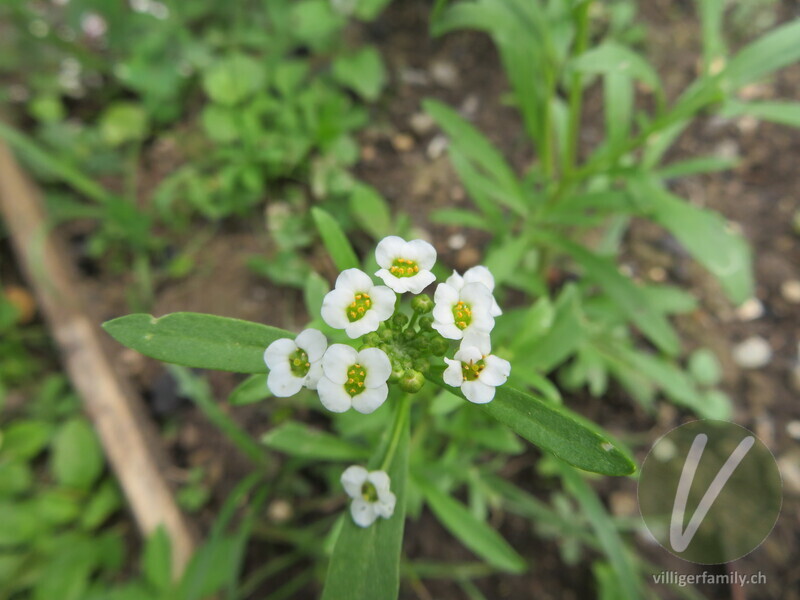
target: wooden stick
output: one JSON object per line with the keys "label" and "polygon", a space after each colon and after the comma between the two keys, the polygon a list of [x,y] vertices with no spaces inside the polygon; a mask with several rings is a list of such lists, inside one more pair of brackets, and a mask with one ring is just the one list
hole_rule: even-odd
{"label": "wooden stick", "polygon": [[125,378],[117,374],[103,347],[103,332],[87,312],[77,284],[79,278],[65,251],[63,241],[50,229],[38,189],[24,174],[6,145],[0,142],[0,211],[8,229],[19,261],[36,294],[40,306],[57,343],[73,386],[82,398],[87,412],[98,433],[110,463],[120,482],[141,533],[147,536],[162,524],[171,538],[173,575],[179,577],[192,554],[195,544],[195,537],[175,501],[167,482],[157,465],[166,463],[155,429],[146,417],[139,398]]}

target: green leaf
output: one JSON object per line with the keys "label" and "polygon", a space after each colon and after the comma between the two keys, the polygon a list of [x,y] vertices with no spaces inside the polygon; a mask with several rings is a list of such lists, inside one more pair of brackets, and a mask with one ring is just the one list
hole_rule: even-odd
{"label": "green leaf", "polygon": [[21,494],[29,490],[33,482],[33,474],[28,464],[17,460],[2,460],[0,463],[0,498],[8,496],[13,496]]}
{"label": "green leaf", "polygon": [[[637,468],[631,458],[597,427],[592,425],[567,409],[543,400],[525,392],[512,388],[506,384],[497,388],[494,400],[486,404],[479,405],[485,412],[525,439],[576,467],[588,471],[609,475],[630,475]],[[431,369],[428,376],[429,380],[452,393],[464,398],[460,390],[445,385],[441,377],[442,369]]]}
{"label": "green leaf", "polygon": [[76,519],[84,509],[83,501],[79,501],[78,495],[69,490],[59,489],[41,491],[32,499],[32,504],[37,515],[43,522],[54,526],[63,525]]}
{"label": "green leaf", "polygon": [[147,581],[158,590],[165,591],[171,587],[171,543],[167,533],[163,526],[160,526],[149,536],[142,555],[142,572]]}
{"label": "green leaf", "polygon": [[[336,542],[327,573],[322,600],[392,600],[398,597],[400,579],[399,568],[405,519],[409,442],[409,418],[404,398],[398,406],[395,420],[403,419],[399,426],[399,436],[393,460],[387,471],[391,481],[391,489],[396,496],[395,512],[390,519],[379,519],[369,527],[363,528],[356,525],[349,514],[345,515],[344,522]],[[369,468],[378,468],[373,460]]]}
{"label": "green leaf", "polygon": [[138,104],[130,102],[116,102],[107,107],[101,116],[99,126],[100,132],[106,143],[112,146],[119,146],[128,142],[142,141],[147,135],[149,128],[147,112]]}
{"label": "green leaf", "polygon": [[54,428],[49,422],[36,420],[20,420],[12,423],[0,433],[0,451],[2,455],[18,457],[25,460],[36,457],[48,444],[52,436]]}
{"label": "green leaf", "polygon": [[585,73],[606,74],[624,74],[641,81],[656,91],[660,90],[660,80],[657,73],[649,63],[640,55],[626,46],[611,41],[607,41],[571,60],[570,67]]}
{"label": "green leaf", "polygon": [[232,54],[213,63],[204,71],[202,81],[204,90],[213,101],[224,106],[233,106],[250,97],[263,86],[265,79],[265,73],[261,64],[254,59],[242,54]]}
{"label": "green leaf", "polygon": [[327,281],[317,273],[315,271],[311,271],[306,279],[304,287],[304,298],[306,309],[312,319],[317,318],[321,313],[321,308],[326,294],[330,291],[330,287]]}
{"label": "green leaf", "polygon": [[707,156],[703,157],[695,157],[666,165],[657,171],[657,176],[663,179],[673,179],[693,175],[728,170],[735,167],[739,161],[737,158],[729,158],[713,156]]}
{"label": "green leaf", "polygon": [[0,546],[12,546],[28,542],[35,538],[43,525],[31,504],[16,504],[0,500]]}
{"label": "green leaf", "polygon": [[354,54],[338,56],[333,63],[332,70],[334,79],[344,86],[351,89],[365,100],[372,102],[378,98],[386,83],[386,73],[380,53],[373,47],[364,47]]}
{"label": "green leaf", "polygon": [[267,374],[256,374],[249,377],[243,381],[233,390],[228,398],[228,403],[233,406],[238,406],[256,403],[271,397],[271,393],[267,386]]}
{"label": "green leaf", "polygon": [[491,177],[497,185],[494,194],[497,200],[521,215],[526,215],[527,211],[522,190],[516,176],[501,154],[484,135],[466,121],[455,111],[443,103],[433,100],[424,100],[423,107],[451,139],[454,146],[479,168]]}
{"label": "green leaf", "polygon": [[696,207],[684,200],[670,193],[651,180],[632,184],[632,188],[637,190],[640,202],[652,219],[668,230],[681,242],[694,257],[718,279],[729,298],[738,305],[753,296],[752,256],[748,243],[741,235],[730,230],[722,217],[716,213]]}
{"label": "green leaf", "polygon": [[710,350],[706,348],[700,348],[691,354],[688,361],[688,368],[695,381],[702,385],[711,386],[717,385],[720,381],[722,376],[722,372],[720,364],[715,354]]}
{"label": "green leaf", "polygon": [[88,490],[102,473],[104,466],[104,459],[101,447],[93,430],[87,421],[82,418],[75,418],[65,423],[58,431],[54,440],[51,458],[51,469],[57,481],[63,485],[80,489]]}
{"label": "green leaf", "polygon": [[312,216],[325,246],[329,253],[337,269],[341,271],[351,268],[359,268],[360,264],[356,255],[347,237],[335,219],[328,213],[322,209],[315,207],[311,209]]}
{"label": "green leaf", "polygon": [[283,452],[289,455],[308,459],[336,461],[361,460],[369,457],[369,451],[362,447],[351,443],[337,436],[308,427],[300,423],[290,421],[272,429],[263,435],[261,441],[270,448]]}
{"label": "green leaf", "polygon": [[636,567],[609,514],[596,494],[580,474],[568,466],[559,464],[560,473],[566,487],[578,501],[583,513],[589,521],[602,549],[608,557],[620,584],[622,593],[619,599],[636,600],[643,596],[639,588]]}
{"label": "green leaf", "polygon": [[731,59],[721,74],[723,80],[732,92],[747,84],[760,79],[781,68],[800,60],[800,20],[794,20],[767,33],[741,50],[736,56]]}
{"label": "green leaf", "polygon": [[722,116],[729,117],[735,117],[743,115],[749,115],[758,119],[800,128],[800,103],[796,102],[766,101],[744,103],[732,99],[726,102],[721,112]]}
{"label": "green leaf", "polygon": [[414,477],[414,482],[421,492],[426,502],[441,523],[470,550],[487,561],[491,565],[501,570],[512,573],[525,572],[526,564],[524,560],[508,543],[504,538],[485,522],[476,518],[468,509],[421,477]]}
{"label": "green leaf", "polygon": [[647,299],[641,288],[628,278],[619,272],[615,264],[607,258],[596,255],[585,248],[568,240],[549,235],[539,234],[551,245],[568,254],[583,267],[585,277],[600,286],[626,313],[642,332],[646,336],[666,354],[676,355],[680,347],[679,339],[664,315],[656,311],[647,303]]}
{"label": "green leaf", "polygon": [[113,479],[107,478],[102,482],[97,490],[93,492],[91,499],[82,507],[81,514],[81,525],[84,529],[93,530],[101,525],[113,514],[122,507],[124,501],[121,493],[116,483]]}
{"label": "green leaf", "polygon": [[268,345],[280,338],[294,338],[295,334],[287,331],[252,322],[198,313],[180,312],[157,318],[147,314],[132,314],[103,323],[103,328],[115,339],[124,345],[152,358],[183,366],[246,373],[263,373],[267,371],[263,356]]}
{"label": "green leaf", "polygon": [[382,238],[389,235],[392,231],[392,223],[390,210],[386,201],[374,187],[359,182],[355,186],[350,196],[349,204],[351,213],[361,227],[376,239]]}

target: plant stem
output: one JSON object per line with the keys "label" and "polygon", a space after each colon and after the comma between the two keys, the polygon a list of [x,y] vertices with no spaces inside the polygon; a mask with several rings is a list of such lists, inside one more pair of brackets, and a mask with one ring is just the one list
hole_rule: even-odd
{"label": "plant stem", "polygon": [[[578,144],[582,112],[583,84],[582,73],[576,70],[571,77],[569,100],[569,115],[567,141],[567,147],[565,152],[563,170],[565,175],[569,175],[576,166]],[[577,57],[585,52],[588,45],[589,34],[588,17],[591,0],[587,0],[576,8],[576,37],[573,56]]]}
{"label": "plant stem", "polygon": [[405,329],[409,329],[413,328],[416,323],[418,319],[420,314],[416,311],[414,311],[412,316],[408,324]]}
{"label": "plant stem", "polygon": [[397,448],[399,444],[400,438],[404,429],[405,423],[409,416],[410,399],[410,395],[404,395],[400,401],[396,412],[388,446],[386,452],[378,470],[386,471],[391,464]]}

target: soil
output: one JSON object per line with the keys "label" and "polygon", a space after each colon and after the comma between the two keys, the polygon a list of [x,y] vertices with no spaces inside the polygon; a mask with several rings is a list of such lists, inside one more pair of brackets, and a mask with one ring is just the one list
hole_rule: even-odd
{"label": "soil", "polygon": [[[754,430],[779,459],[784,475],[784,508],[774,531],[758,550],[729,567],[746,574],[763,571],[767,584],[738,590],[722,586],[699,586],[698,591],[707,598],[800,598],[800,448],[786,427],[800,418],[797,375],[800,305],[790,302],[780,290],[787,280],[797,279],[800,249],[792,221],[799,208],[800,171],[795,167],[800,143],[799,131],[746,119],[725,120],[709,116],[685,133],[670,154],[671,159],[710,154],[734,154],[742,159],[734,171],[682,179],[673,190],[698,205],[717,210],[742,231],[754,248],[757,296],[765,309],[761,317],[744,321],[707,273],[690,261],[662,229],[637,221],[626,240],[626,261],[637,277],[688,285],[701,301],[701,308],[677,322],[687,350],[703,345],[715,350],[724,367],[724,389],[735,403],[734,421]],[[422,117],[421,100],[434,97],[460,109],[521,170],[535,158],[520,130],[518,114],[502,102],[508,87],[492,43],[482,34],[459,33],[432,40],[428,34],[429,3],[418,0],[395,2],[379,21],[354,34],[377,44],[389,66],[392,85],[360,139],[362,150],[357,175],[377,188],[398,212],[410,214],[421,235],[434,241],[443,262],[460,270],[479,263],[486,237],[447,226],[431,225],[426,215],[441,206],[470,204],[447,159],[438,130]],[[232,223],[197,234],[210,236],[195,259],[199,268],[189,276],[157,287],[153,314],[185,310],[249,319],[298,331],[307,320],[298,291],[275,287],[245,266],[249,256],[270,251],[261,218],[249,223]],[[186,401],[181,400],[161,365],[120,348],[117,359],[140,386],[157,420],[174,425],[165,441],[177,465],[170,476],[177,484],[187,480],[189,468],[203,467],[215,499],[197,518],[207,526],[216,507],[251,465]],[[513,515],[492,514],[492,522],[531,565],[529,572],[520,576],[495,575],[474,581],[490,600],[509,598],[565,599],[597,596],[588,556],[571,566],[563,562],[558,544],[536,534],[534,524]],[[694,75],[700,50],[698,26],[690,3],[661,0],[641,6],[649,28],[648,51],[658,71],[667,74],[667,88],[671,98]],[[637,442],[637,457],[641,462],[654,439],[693,416],[664,403],[651,415],[618,391],[600,400],[577,394],[566,403],[620,436]],[[426,511],[418,522],[408,523],[404,554],[413,559],[473,561],[475,556],[453,540]],[[125,292],[130,280],[106,271],[102,265],[83,281],[103,320],[129,312]],[[621,517],[638,518],[635,481],[628,479],[598,479],[594,484],[611,511]],[[553,482],[534,475],[539,452],[532,448],[507,466],[507,476],[545,500],[554,491]],[[732,359],[732,346],[753,335],[764,336],[774,353],[766,368],[741,370]],[[458,585],[443,579],[403,584],[401,598],[458,600],[467,597]],[[773,81],[746,89],[751,98],[799,98],[800,66],[783,71]],[[704,568],[677,560],[645,538],[635,540],[638,551],[660,569],[696,574]],[[269,428],[269,408],[258,405],[227,410],[257,436]],[[587,147],[601,135],[602,117],[591,100],[582,136]],[[209,377],[217,397],[223,397],[242,378],[213,372]],[[282,546],[260,542],[251,551],[253,565],[280,554]],[[782,20],[797,16],[797,7],[788,2],[778,10]],[[293,597],[314,599],[320,591],[311,583]],[[659,597],[673,597],[666,587],[652,588]]]}

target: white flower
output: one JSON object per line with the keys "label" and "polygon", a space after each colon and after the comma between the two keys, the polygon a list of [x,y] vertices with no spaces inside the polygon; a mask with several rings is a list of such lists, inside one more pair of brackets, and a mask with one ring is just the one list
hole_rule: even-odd
{"label": "white flower", "polygon": [[341,476],[341,482],[346,492],[353,500],[350,507],[352,518],[359,527],[369,527],[379,516],[388,519],[393,515],[397,497],[390,490],[390,479],[385,471],[370,471],[360,466],[354,465],[346,469]]}
{"label": "white flower", "polygon": [[436,251],[432,245],[427,242],[418,239],[407,242],[398,236],[389,236],[380,241],[375,252],[377,264],[382,268],[375,273],[388,286],[397,293],[410,292],[417,295],[426,287],[435,281],[435,277],[430,271],[436,260]]}
{"label": "white flower", "polygon": [[[481,265],[470,268],[461,276],[454,270],[452,275],[446,281],[446,283],[457,290],[461,290],[464,285],[471,283],[481,283],[487,287],[490,292],[494,292],[495,282],[493,276],[487,267]],[[493,296],[490,312],[491,316],[496,317],[502,315],[502,311]]]}
{"label": "white flower", "polygon": [[322,405],[332,412],[344,412],[352,407],[359,412],[366,414],[371,413],[383,404],[388,394],[387,382],[392,370],[390,361],[385,352],[376,348],[368,348],[358,352],[352,347],[341,344],[333,344],[327,350],[322,360],[323,375],[318,384],[318,391]]}
{"label": "white flower", "polygon": [[353,339],[378,329],[379,325],[393,314],[396,297],[393,291],[385,286],[376,286],[368,275],[359,269],[352,268],[344,271],[337,278],[334,289],[325,296],[321,311],[322,318],[330,326],[337,329],[344,329],[347,335]]}
{"label": "white flower", "polygon": [[465,336],[460,348],[455,355],[455,360],[444,358],[448,365],[443,375],[445,383],[453,387],[460,387],[463,394],[469,401],[478,404],[489,403],[494,397],[496,387],[505,383],[510,373],[511,367],[509,362],[491,354],[491,349],[488,335],[472,333]]}
{"label": "white flower", "polygon": [[264,354],[264,360],[270,371],[267,381],[268,388],[276,397],[288,397],[297,393],[304,386],[310,389],[316,389],[318,381],[322,375],[322,359],[327,347],[327,341],[323,333],[315,329],[307,329],[296,336],[295,341],[288,338],[282,338],[275,341],[268,346]]}
{"label": "white flower", "polygon": [[461,339],[467,332],[476,331],[487,334],[494,328],[494,318],[491,313],[493,297],[488,288],[483,283],[466,283],[460,290],[446,283],[438,284],[434,295],[433,326],[443,337],[450,339]]}

